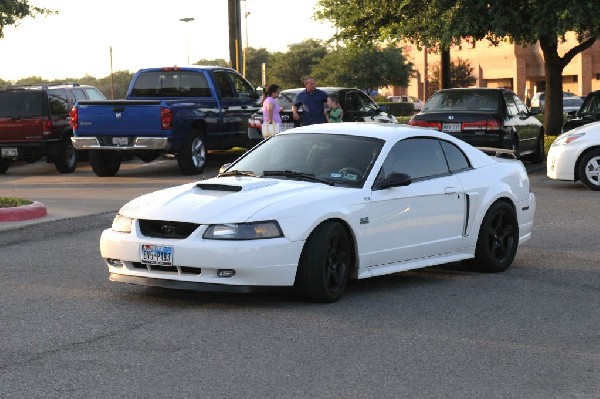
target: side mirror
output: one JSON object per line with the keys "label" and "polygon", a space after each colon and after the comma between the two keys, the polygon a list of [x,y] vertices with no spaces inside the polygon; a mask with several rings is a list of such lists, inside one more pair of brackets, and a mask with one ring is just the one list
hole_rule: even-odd
{"label": "side mirror", "polygon": [[382,190],[388,188],[394,187],[407,186],[412,183],[412,178],[408,175],[404,173],[397,173],[393,172],[384,179],[380,181],[375,183],[373,189],[376,190]]}
{"label": "side mirror", "polygon": [[540,114],[540,108],[538,107],[534,107],[536,108],[531,108],[529,111],[530,115],[536,115]]}
{"label": "side mirror", "polygon": [[379,108],[381,112],[383,112],[387,113],[389,109],[389,106],[387,105],[380,105]]}

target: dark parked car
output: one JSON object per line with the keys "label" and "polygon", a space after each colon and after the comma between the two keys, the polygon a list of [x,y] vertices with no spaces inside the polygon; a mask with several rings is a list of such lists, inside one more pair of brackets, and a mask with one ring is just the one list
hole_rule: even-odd
{"label": "dark parked car", "polygon": [[62,83],[58,84],[51,84],[23,85],[0,88],[0,174],[5,173],[13,160],[24,160],[28,162],[33,162],[42,159],[55,164],[56,169],[61,173],[70,173],[75,170],[77,161],[77,153],[71,141],[72,132],[69,113],[73,105],[79,100],[94,100],[105,99],[101,92],[92,86]]}
{"label": "dark parked car", "polygon": [[566,121],[563,125],[563,132],[568,131],[580,126],[590,123],[600,121],[600,90],[589,93],[586,97],[578,111],[570,112],[567,114],[572,117],[571,119]]}
{"label": "dark parked car", "polygon": [[[358,89],[350,88],[328,87],[319,88],[324,91],[329,95],[336,95],[343,110],[343,122],[397,123],[395,117],[386,113],[385,107],[380,107],[367,95]],[[295,101],[297,96],[305,88],[295,88],[281,91],[278,101],[282,108],[281,116],[282,118],[282,131],[301,125],[301,121],[294,121],[291,110],[292,106]],[[258,113],[253,114],[249,120],[248,129],[248,139],[262,140],[262,135],[261,131],[262,123],[262,109]],[[302,106],[298,111],[301,118],[302,112]]]}
{"label": "dark parked car", "polygon": [[530,111],[514,92],[507,89],[485,88],[459,88],[439,90],[426,103],[421,112],[411,118],[408,125],[428,127],[450,134],[488,153],[500,153],[511,154],[520,159],[527,158],[534,163],[541,163],[544,159],[544,135],[543,126],[533,115],[539,113]]}

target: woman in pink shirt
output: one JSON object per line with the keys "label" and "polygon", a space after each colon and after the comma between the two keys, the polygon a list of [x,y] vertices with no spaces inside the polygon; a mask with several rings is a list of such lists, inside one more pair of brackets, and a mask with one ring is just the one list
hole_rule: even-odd
{"label": "woman in pink shirt", "polygon": [[[281,107],[276,100],[279,96],[279,86],[275,84],[270,84],[264,94],[264,99],[262,104],[263,118],[263,128],[262,126],[263,136],[266,138],[278,133],[280,132],[282,122],[280,114]],[[274,126],[267,126],[272,125]]]}

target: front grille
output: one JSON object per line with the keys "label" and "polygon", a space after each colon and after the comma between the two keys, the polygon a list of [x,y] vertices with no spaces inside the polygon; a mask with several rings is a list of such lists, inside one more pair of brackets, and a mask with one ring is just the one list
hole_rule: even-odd
{"label": "front grille", "polygon": [[165,221],[155,220],[139,220],[140,231],[145,237],[176,239],[185,239],[199,227],[199,224],[184,222]]}
{"label": "front grille", "polygon": [[133,268],[151,271],[163,272],[167,272],[179,274],[184,275],[201,275],[201,268],[197,268],[186,266],[170,266],[154,265],[144,264],[140,262],[133,262],[132,264]]}

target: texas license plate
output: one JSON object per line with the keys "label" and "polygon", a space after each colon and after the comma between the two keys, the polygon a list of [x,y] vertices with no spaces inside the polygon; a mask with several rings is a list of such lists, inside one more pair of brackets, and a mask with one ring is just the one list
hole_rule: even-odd
{"label": "texas license plate", "polygon": [[1,156],[4,157],[17,157],[18,155],[18,150],[17,148],[7,147],[3,147],[1,150]]}
{"label": "texas license plate", "polygon": [[112,144],[115,145],[128,145],[129,139],[128,141],[128,137],[113,137],[112,140]]}
{"label": "texas license plate", "polygon": [[442,131],[445,132],[451,133],[454,132],[460,132],[461,130],[461,123],[443,123],[442,126]]}
{"label": "texas license plate", "polygon": [[281,126],[281,131],[283,131],[294,128],[295,126],[295,124],[293,123],[282,123]]}
{"label": "texas license plate", "polygon": [[153,265],[168,266],[172,266],[173,254],[173,247],[171,246],[144,244],[141,247],[141,263],[146,264]]}

